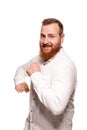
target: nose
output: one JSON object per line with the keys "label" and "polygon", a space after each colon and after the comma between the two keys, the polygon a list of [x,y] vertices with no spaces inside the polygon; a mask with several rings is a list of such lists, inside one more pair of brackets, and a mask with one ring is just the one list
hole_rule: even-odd
{"label": "nose", "polygon": [[45,37],[44,42],[44,44],[48,44],[49,42],[49,41],[48,37]]}

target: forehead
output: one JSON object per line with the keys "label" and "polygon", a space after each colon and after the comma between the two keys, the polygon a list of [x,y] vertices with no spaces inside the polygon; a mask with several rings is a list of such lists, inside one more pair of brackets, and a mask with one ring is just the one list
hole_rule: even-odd
{"label": "forehead", "polygon": [[42,25],[41,29],[41,33],[46,34],[54,34],[59,32],[59,27],[57,23],[51,23],[53,24],[46,25]]}

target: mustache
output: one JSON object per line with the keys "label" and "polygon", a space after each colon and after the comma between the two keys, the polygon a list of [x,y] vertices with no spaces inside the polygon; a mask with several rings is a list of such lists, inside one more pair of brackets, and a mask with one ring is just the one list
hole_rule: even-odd
{"label": "mustache", "polygon": [[41,47],[51,47],[53,46],[48,44],[45,44],[41,45]]}

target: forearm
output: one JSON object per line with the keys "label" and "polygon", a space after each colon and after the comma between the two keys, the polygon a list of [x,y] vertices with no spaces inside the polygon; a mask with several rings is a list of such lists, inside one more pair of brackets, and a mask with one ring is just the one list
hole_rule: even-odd
{"label": "forearm", "polygon": [[18,84],[25,82],[25,78],[27,75],[24,70],[20,67],[19,67],[16,72],[14,78],[14,82],[15,86]]}
{"label": "forearm", "polygon": [[38,57],[35,57],[33,58],[28,62],[18,67],[15,74],[14,79],[14,81],[15,85],[19,84],[26,81],[25,80],[25,79],[28,75],[26,71],[27,69],[30,65],[30,64],[34,62],[36,58],[38,61]]}
{"label": "forearm", "polygon": [[28,83],[27,85],[26,78],[27,76],[26,69],[24,69],[21,65],[17,70],[15,74],[14,79],[15,88],[17,92],[28,92],[29,91],[30,83],[29,85],[29,81],[28,79]]}

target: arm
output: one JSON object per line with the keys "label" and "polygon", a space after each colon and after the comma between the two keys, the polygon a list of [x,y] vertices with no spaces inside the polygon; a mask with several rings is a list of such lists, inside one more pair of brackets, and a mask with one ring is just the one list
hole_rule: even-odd
{"label": "arm", "polygon": [[37,60],[38,62],[39,58],[40,57],[36,56],[34,57],[28,62],[27,63],[20,66],[18,68],[16,71],[14,78],[14,82],[16,91],[19,92],[28,92],[29,91],[30,83],[30,79],[26,71],[27,69],[30,65],[32,63]]}
{"label": "arm", "polygon": [[[66,105],[67,105],[72,94],[75,88],[76,80],[76,73],[75,69],[71,66],[69,66],[65,65],[65,67],[63,66],[62,68],[62,65],[60,70],[60,68],[56,70],[55,71],[52,77],[51,86],[48,86],[48,85],[45,78],[43,76],[40,71],[40,69],[39,65],[35,64],[31,65],[28,69],[28,71],[27,71],[30,76],[31,80],[33,84],[33,88],[34,88],[40,100],[53,114],[57,115],[62,113],[66,107]],[[38,69],[35,69],[36,68]]]}
{"label": "arm", "polygon": [[27,84],[25,80],[28,75],[27,75],[26,71],[27,65],[26,64],[19,67],[18,68],[16,71],[14,78],[15,88],[17,92],[29,92],[29,86]]}

